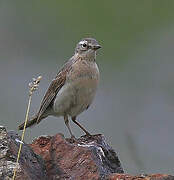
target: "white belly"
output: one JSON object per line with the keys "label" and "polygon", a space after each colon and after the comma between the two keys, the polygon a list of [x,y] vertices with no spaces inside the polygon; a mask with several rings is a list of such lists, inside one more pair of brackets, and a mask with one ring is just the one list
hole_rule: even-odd
{"label": "white belly", "polygon": [[96,92],[97,87],[97,83],[98,84],[96,79],[83,78],[79,78],[74,81],[66,83],[65,84],[58,93],[56,98],[54,102],[53,109],[55,114],[53,115],[57,116],[61,116],[65,114],[66,114],[72,117],[75,116],[76,116],[82,112],[89,107],[90,103],[91,104]]}

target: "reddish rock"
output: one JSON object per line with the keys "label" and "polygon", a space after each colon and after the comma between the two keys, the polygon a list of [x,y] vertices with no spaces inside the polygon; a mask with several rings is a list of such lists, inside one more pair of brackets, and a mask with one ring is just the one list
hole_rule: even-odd
{"label": "reddish rock", "polygon": [[116,154],[112,148],[107,145],[103,136],[101,135],[95,135],[90,137],[86,136],[82,137],[73,143],[71,139],[65,139],[61,134],[57,134],[52,137],[41,137],[35,140],[31,145],[31,146],[35,153],[41,155],[45,161],[47,171],[48,179],[70,179],[70,178],[78,180],[97,179],[105,178],[108,175],[115,172],[120,173],[124,173],[119,160]]}
{"label": "reddish rock", "polygon": [[174,176],[162,174],[155,174],[149,175],[145,175],[141,174],[143,175],[134,176],[126,174],[119,174],[115,173],[110,175],[109,175],[107,179],[108,180],[174,180]]}
{"label": "reddish rock", "polygon": [[[23,143],[23,147],[22,149],[19,163],[17,167],[17,172],[15,180],[174,180],[174,176],[167,175],[163,174],[143,175],[134,176],[127,174],[123,174],[123,170],[121,166],[120,162],[116,154],[112,148],[105,142],[105,138],[101,135],[88,136],[84,136],[73,142],[71,139],[65,139],[62,134],[57,134],[54,136],[42,136],[37,139],[30,145]],[[13,172],[16,165],[16,160],[17,154],[19,147],[20,141],[20,137],[14,132],[7,132],[4,127],[0,126],[0,180],[12,180]]]}

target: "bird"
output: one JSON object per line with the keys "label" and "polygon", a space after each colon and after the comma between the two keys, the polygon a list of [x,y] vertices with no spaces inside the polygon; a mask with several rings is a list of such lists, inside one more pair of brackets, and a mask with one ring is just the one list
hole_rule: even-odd
{"label": "bird", "polygon": [[[51,82],[41,102],[39,110],[35,115],[28,120],[26,127],[29,127],[37,124],[41,122],[41,121],[49,116],[61,117],[61,115],[64,119],[65,124],[69,131],[71,138],[75,138],[75,137],[71,130],[69,123],[69,118],[78,126],[83,130],[86,135],[90,136],[91,135],[78,121],[77,123],[76,117],[84,111],[88,109],[92,102],[96,93],[99,82],[100,75],[98,66],[96,62],[96,55],[97,50],[101,48],[101,45],[93,38],[84,38],[77,43],[74,54],[64,65],[57,74],[55,78]],[[23,122],[18,128],[19,130],[23,130],[24,126]]]}

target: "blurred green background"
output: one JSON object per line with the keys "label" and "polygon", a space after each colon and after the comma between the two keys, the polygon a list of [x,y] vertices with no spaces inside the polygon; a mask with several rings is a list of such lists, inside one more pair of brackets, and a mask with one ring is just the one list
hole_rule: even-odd
{"label": "blurred green background", "polygon": [[[174,174],[174,145],[173,141],[174,133],[174,1],[168,0],[163,1],[161,0],[119,0],[101,1],[66,0],[62,1],[54,0],[50,1],[42,0],[32,0],[28,1],[18,0],[13,1],[7,0],[0,0],[0,117],[0,124],[5,126],[10,130],[16,130],[18,125],[24,120],[28,97],[28,84],[32,78],[42,74],[43,78],[39,89],[33,97],[32,105],[30,114],[32,115],[38,110],[40,102],[51,80],[56,74],[59,68],[73,55],[76,44],[81,38],[88,37],[95,37],[103,47],[98,53],[97,60],[101,74],[100,86],[93,104],[89,109],[78,117],[79,121],[93,134],[101,133],[104,134],[108,142],[118,153],[123,166],[127,173],[167,173]],[[63,132],[65,136],[69,136],[62,118],[57,118],[49,117],[37,126],[27,131],[25,141],[30,141],[35,137],[45,134],[52,135],[58,132]],[[78,136],[82,135],[82,131],[71,123],[74,133]]]}

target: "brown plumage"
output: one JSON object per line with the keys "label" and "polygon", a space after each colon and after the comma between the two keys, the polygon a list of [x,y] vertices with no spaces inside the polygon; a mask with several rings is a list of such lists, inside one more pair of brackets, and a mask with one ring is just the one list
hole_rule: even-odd
{"label": "brown plumage", "polygon": [[[75,59],[72,57],[63,67],[58,73],[55,78],[56,79],[53,79],[42,101],[38,113],[27,122],[26,128],[32,126],[37,123],[38,124],[41,120],[45,118],[45,116],[43,116],[44,112],[49,108],[52,108],[49,106],[53,105],[51,103],[55,98],[58,92],[64,84],[65,82],[67,73],[69,72],[73,63],[79,59]],[[24,126],[24,123],[23,123],[17,127],[19,130],[23,130]]]}
{"label": "brown plumage", "polygon": [[[75,55],[67,62],[52,81],[41,103],[38,113],[32,118],[27,122],[27,127],[37,124],[43,119],[50,115],[59,116],[64,116],[65,123],[68,128],[72,137],[73,135],[69,126],[68,116],[71,116],[74,123],[76,123],[86,134],[90,134],[76,121],[76,116],[85,110],[89,107],[95,94],[95,91],[98,83],[99,73],[98,68],[95,62],[96,52],[100,47],[95,39],[89,38],[85,38],[78,43],[75,51]],[[19,130],[22,130],[24,127],[24,123],[19,126]]]}

